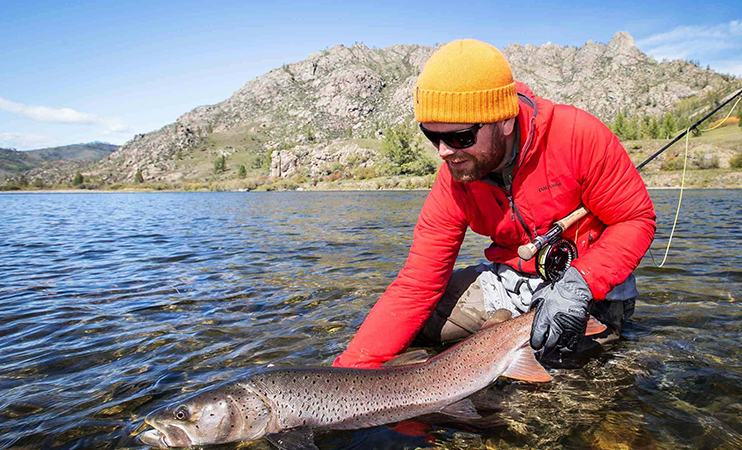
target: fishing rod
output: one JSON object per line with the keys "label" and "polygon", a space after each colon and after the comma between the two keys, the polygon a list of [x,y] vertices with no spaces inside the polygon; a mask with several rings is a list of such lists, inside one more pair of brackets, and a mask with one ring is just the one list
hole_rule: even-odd
{"label": "fishing rod", "polygon": [[[561,278],[571,263],[577,256],[577,248],[573,241],[560,236],[565,230],[589,213],[589,211],[584,205],[580,205],[576,210],[554,224],[545,234],[536,236],[533,242],[518,247],[518,254],[520,258],[527,261],[537,255],[536,266],[537,272],[542,279],[552,283]],[[638,171],[699,125],[733,100],[742,94],[742,89],[688,128],[636,167]]]}
{"label": "fishing rod", "polygon": [[697,126],[710,117],[733,100],[741,94],[742,94],[742,90],[741,90],[713,110],[701,119],[689,127],[682,133],[676,137],[669,143],[652,155],[639,165],[636,167],[637,171],[641,169],[646,165],[679,140],[692,130],[697,128]]}

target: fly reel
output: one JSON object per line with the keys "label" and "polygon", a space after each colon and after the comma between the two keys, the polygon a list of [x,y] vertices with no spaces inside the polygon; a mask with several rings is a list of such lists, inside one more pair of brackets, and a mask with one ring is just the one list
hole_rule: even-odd
{"label": "fly reel", "polygon": [[554,283],[559,280],[577,257],[577,248],[574,242],[564,237],[556,239],[553,243],[548,243],[540,248],[536,255],[536,270],[539,276],[544,280],[550,283]]}

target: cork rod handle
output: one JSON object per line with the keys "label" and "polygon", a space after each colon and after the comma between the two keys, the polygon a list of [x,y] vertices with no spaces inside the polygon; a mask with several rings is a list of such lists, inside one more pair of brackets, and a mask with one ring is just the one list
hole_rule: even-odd
{"label": "cork rod handle", "polygon": [[[549,234],[554,230],[554,226],[561,228],[555,234],[561,233],[583,217],[589,212],[584,205],[580,205],[577,209],[562,219],[556,222]],[[518,254],[520,258],[526,261],[530,260],[538,251],[541,247],[547,243],[547,239],[543,236],[538,236],[533,243],[529,243],[521,246],[518,249]]]}

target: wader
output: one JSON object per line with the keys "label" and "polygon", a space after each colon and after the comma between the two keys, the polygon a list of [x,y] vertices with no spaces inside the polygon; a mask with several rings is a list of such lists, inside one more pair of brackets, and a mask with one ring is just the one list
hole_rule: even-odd
{"label": "wader", "polygon": [[[445,292],[428,321],[417,337],[413,345],[418,346],[434,346],[461,340],[478,331],[484,323],[496,310],[504,308],[512,312],[514,317],[530,310],[533,293],[544,281],[537,276],[518,272],[506,265],[497,263],[483,263],[479,265],[456,270],[452,274]],[[591,341],[603,344],[617,339],[620,334],[624,321],[630,318],[634,311],[635,299],[638,293],[634,276],[630,275],[626,280],[608,293],[605,300],[594,302],[590,308],[590,314],[608,327],[606,331]]]}

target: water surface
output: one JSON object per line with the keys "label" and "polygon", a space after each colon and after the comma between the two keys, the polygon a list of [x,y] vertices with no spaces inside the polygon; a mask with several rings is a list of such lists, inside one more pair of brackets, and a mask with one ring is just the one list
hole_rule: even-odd
{"label": "water surface", "polygon": [[[167,402],[270,363],[278,365],[330,364],[352,337],[368,311],[405,262],[415,221],[426,192],[344,192],[89,194],[8,194],[0,196],[0,449],[145,448],[132,437],[142,430],[143,416]],[[317,434],[317,443],[321,449],[438,447],[467,449],[494,448],[742,448],[742,360],[739,298],[742,293],[742,191],[686,191],[681,217],[666,268],[656,269],[648,255],[636,273],[642,293],[633,319],[619,343],[577,369],[555,369],[553,383],[538,386],[506,382],[494,387],[504,402],[499,424],[486,430],[448,424],[412,424],[414,434],[399,427]],[[660,226],[652,251],[661,261],[675,209],[678,191],[652,191]],[[480,263],[486,240],[469,235],[459,258],[459,266]],[[264,442],[225,445],[219,448],[271,448]]]}

